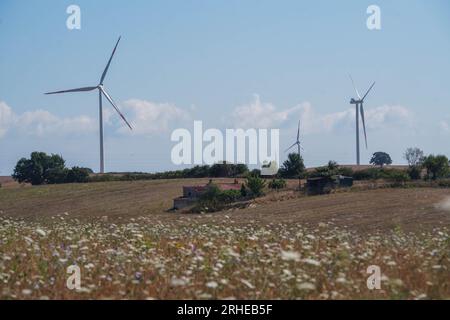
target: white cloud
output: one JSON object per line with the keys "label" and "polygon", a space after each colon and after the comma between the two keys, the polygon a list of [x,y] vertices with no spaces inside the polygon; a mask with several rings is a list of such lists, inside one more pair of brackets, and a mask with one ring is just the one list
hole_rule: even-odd
{"label": "white cloud", "polygon": [[11,125],[14,120],[14,115],[11,108],[4,102],[0,101],[0,138],[5,135],[5,134]]}
{"label": "white cloud", "polygon": [[87,116],[81,116],[60,118],[45,110],[37,110],[35,111],[29,111],[24,113],[19,116],[16,116],[15,127],[22,132],[28,134],[42,136],[48,134],[74,134],[91,132],[97,129],[96,121],[94,119]]}
{"label": "white cloud", "polygon": [[92,131],[97,129],[96,120],[87,116],[65,117],[59,117],[47,111],[43,110],[28,111],[21,114],[15,114],[11,108],[4,102],[0,102],[0,137],[4,136],[8,130],[12,131],[13,130],[21,134],[43,136],[49,134],[63,135],[68,134],[81,134]]}
{"label": "white cloud", "polygon": [[280,125],[287,120],[288,120],[289,116],[299,111],[299,107],[296,107],[284,110],[278,111],[276,107],[270,103],[262,103],[258,94],[254,94],[254,100],[250,104],[242,105],[235,108],[232,114],[235,126],[241,128],[274,128]]}
{"label": "white cloud", "polygon": [[[156,103],[144,100],[134,99],[126,101],[124,105],[124,112],[127,119],[131,124],[133,128],[133,134],[148,134],[164,132],[179,125],[180,121],[184,121],[189,119],[189,113],[169,103]],[[129,130],[124,123],[119,130],[120,133],[129,133]]]}
{"label": "white cloud", "polygon": [[411,126],[413,119],[413,115],[411,111],[407,108],[403,106],[393,105],[394,106],[386,105],[366,110],[366,123],[369,128],[378,128],[385,127],[389,125]]}
{"label": "white cloud", "polygon": [[[270,103],[261,102],[260,97],[256,94],[254,100],[248,104],[236,107],[232,114],[234,125],[241,128],[272,128],[285,126],[289,123],[292,125],[297,123],[297,119],[300,119],[303,134],[323,133],[327,133],[335,131],[342,127],[350,127],[354,126],[355,120],[355,108],[349,108],[345,110],[331,113],[319,114],[312,106],[309,102],[304,102],[293,107],[285,109],[280,109]],[[413,115],[408,108],[401,106],[393,106],[385,105],[380,107],[365,109],[365,115],[366,125],[368,129],[372,129],[395,125],[408,126],[412,124]]]}
{"label": "white cloud", "polygon": [[[43,136],[51,134],[61,135],[72,134],[83,134],[92,132],[98,130],[98,119],[83,115],[72,117],[60,117],[48,111],[40,109],[17,114],[4,102],[0,102],[0,138],[4,136],[8,131],[14,131],[23,135],[30,135]],[[132,99],[125,102],[123,107],[125,116],[133,126],[133,134],[150,134],[166,131],[180,124],[179,122],[189,119],[189,113],[171,104],[165,103],[160,104],[138,99]],[[105,124],[118,126],[118,133],[130,133],[129,129],[125,125],[117,114],[114,109],[105,107],[103,115]]]}

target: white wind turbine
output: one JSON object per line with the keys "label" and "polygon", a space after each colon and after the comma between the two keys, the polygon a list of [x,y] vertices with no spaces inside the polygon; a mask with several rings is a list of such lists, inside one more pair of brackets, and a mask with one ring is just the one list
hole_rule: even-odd
{"label": "white wind turbine", "polygon": [[97,86],[85,87],[73,89],[44,93],[47,94],[54,94],[76,92],[92,91],[98,88],[99,96],[99,120],[100,142],[100,173],[104,173],[104,159],[103,136],[103,122],[102,99],[102,94],[108,100],[126,124],[132,130],[131,126],[126,119],[112,99],[110,95],[106,91],[103,85],[104,80],[118,45],[121,37],[119,37],[108,62],[104,70],[99,83]]}
{"label": "white wind turbine", "polygon": [[297,146],[298,152],[299,157],[300,155],[300,150],[303,150],[303,147],[301,146],[300,139],[300,119],[298,123],[298,128],[296,142],[293,144],[287,149],[284,151],[286,152],[293,148],[295,146]]}
{"label": "white wind turbine", "polygon": [[359,130],[359,112],[361,112],[361,115],[364,133],[366,150],[367,148],[367,138],[365,122],[363,103],[368,94],[374,86],[375,82],[371,85],[363,97],[360,96],[359,92],[356,87],[352,77],[350,74],[350,78],[353,86],[358,97],[358,99],[351,98],[350,104],[355,104],[356,112],[356,157],[358,167],[360,164],[360,153]]}

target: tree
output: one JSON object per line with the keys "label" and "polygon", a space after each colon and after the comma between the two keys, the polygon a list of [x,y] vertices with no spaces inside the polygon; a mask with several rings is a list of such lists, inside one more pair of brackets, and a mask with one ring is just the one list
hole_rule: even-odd
{"label": "tree", "polygon": [[388,154],[384,152],[375,152],[372,157],[370,161],[371,164],[380,166],[381,167],[385,166],[383,165],[388,165],[392,164],[392,160],[389,154]]}
{"label": "tree", "polygon": [[435,155],[430,155],[424,159],[423,164],[427,171],[427,178],[435,180],[439,178],[443,178],[447,176],[449,172],[449,162],[448,158],[444,155],[440,155],[434,156]]}
{"label": "tree", "polygon": [[285,178],[300,178],[303,174],[305,170],[303,159],[298,153],[290,153],[287,160],[283,163],[282,167],[279,172],[282,177]]}
{"label": "tree", "polygon": [[258,176],[248,175],[246,183],[246,187],[250,190],[252,196],[257,197],[263,195],[263,191],[265,187],[266,184],[264,180]]}
{"label": "tree", "polygon": [[51,154],[53,155],[48,155],[43,152],[34,152],[30,154],[30,159],[22,158],[18,161],[14,170],[12,177],[20,183],[27,182],[33,185],[37,185],[45,183],[48,183],[48,180],[52,175],[55,170],[64,170],[65,166],[65,162],[63,158],[59,155]]}
{"label": "tree", "polygon": [[417,148],[409,148],[405,151],[404,156],[404,157],[407,161],[409,166],[412,167],[419,166],[423,163],[424,159],[425,158],[424,153],[421,149]]}

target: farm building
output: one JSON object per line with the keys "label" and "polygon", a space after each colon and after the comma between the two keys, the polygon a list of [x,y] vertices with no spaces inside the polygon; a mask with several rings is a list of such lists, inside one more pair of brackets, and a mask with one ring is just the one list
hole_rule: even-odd
{"label": "farm building", "polygon": [[328,177],[319,177],[311,178],[307,179],[306,188],[308,195],[314,195],[330,193],[334,189],[338,187],[351,187],[353,184],[353,178],[349,177],[342,176],[338,176]]}
{"label": "farm building", "polygon": [[[201,195],[207,191],[208,186],[212,184],[212,181],[205,185],[189,186],[183,186],[183,195],[180,197],[174,199],[173,209],[179,210],[193,205],[197,202]],[[221,191],[230,190],[240,190],[241,187],[237,180],[233,183],[223,183],[215,184]]]}

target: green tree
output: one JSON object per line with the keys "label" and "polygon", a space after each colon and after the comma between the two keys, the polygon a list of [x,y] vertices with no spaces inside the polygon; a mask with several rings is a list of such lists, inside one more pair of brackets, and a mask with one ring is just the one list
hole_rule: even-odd
{"label": "green tree", "polygon": [[43,152],[34,152],[30,154],[30,159],[22,158],[18,161],[15,167],[12,177],[20,183],[26,182],[35,185],[39,185],[48,182],[48,178],[52,175],[55,170],[64,170],[65,166],[65,162],[63,158],[59,155],[51,154],[53,155],[48,155]]}
{"label": "green tree", "polygon": [[384,152],[375,152],[372,157],[370,161],[371,164],[380,166],[381,167],[385,166],[383,165],[388,165],[392,164],[392,160],[389,154],[388,154]]}
{"label": "green tree", "polygon": [[279,174],[284,178],[299,178],[304,174],[305,170],[303,159],[298,153],[289,153],[288,158],[283,164],[279,171]]}
{"label": "green tree", "polygon": [[427,178],[435,180],[439,178],[443,178],[447,176],[449,172],[449,162],[448,158],[444,155],[429,155],[424,159],[423,164],[427,171]]}
{"label": "green tree", "polygon": [[250,191],[252,196],[257,197],[262,196],[266,184],[264,180],[258,176],[248,175],[246,182],[246,186]]}

